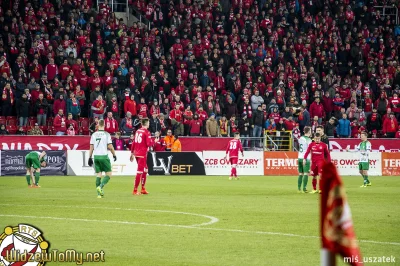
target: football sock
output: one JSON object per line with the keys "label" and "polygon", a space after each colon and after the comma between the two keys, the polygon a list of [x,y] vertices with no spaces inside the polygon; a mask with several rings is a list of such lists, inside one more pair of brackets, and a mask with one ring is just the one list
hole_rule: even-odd
{"label": "football sock", "polygon": [[236,167],[233,167],[232,172],[233,170],[233,174],[236,178],[237,176],[237,171]]}
{"label": "football sock", "polygon": [[100,186],[101,186],[102,189],[109,181],[110,179],[110,177],[106,175],[103,179]]}
{"label": "football sock", "polygon": [[135,180],[134,188],[136,191],[140,183],[141,179],[142,173],[137,173]]}
{"label": "football sock", "polygon": [[363,175],[364,180],[364,184],[366,184],[370,183],[368,179],[368,176],[367,175]]}
{"label": "football sock", "polygon": [[231,172],[230,176],[233,177],[234,175],[234,168],[232,166],[231,171]]}
{"label": "football sock", "polygon": [[313,178],[312,181],[313,190],[316,190],[317,186],[317,179],[315,178]]}
{"label": "football sock", "polygon": [[301,188],[302,181],[303,177],[303,175],[299,175],[298,178],[298,190],[302,189]]}
{"label": "football sock", "polygon": [[147,178],[147,173],[145,172],[144,171],[141,178],[142,184],[142,189],[146,187],[145,186]]}
{"label": "football sock", "polygon": [[30,184],[31,186],[31,176],[30,175],[26,175],[26,180],[29,186]]}
{"label": "football sock", "polygon": [[303,190],[306,190],[308,182],[308,175],[304,175],[303,178]]}
{"label": "football sock", "polygon": [[40,172],[35,172],[35,177],[36,185],[39,184],[40,176]]}
{"label": "football sock", "polygon": [[96,177],[96,189],[99,185],[100,187],[101,181],[101,177]]}

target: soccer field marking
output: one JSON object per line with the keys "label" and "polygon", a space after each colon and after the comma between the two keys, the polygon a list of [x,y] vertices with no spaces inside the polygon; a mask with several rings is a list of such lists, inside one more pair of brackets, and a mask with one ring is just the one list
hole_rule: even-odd
{"label": "soccer field marking", "polygon": [[[215,228],[203,227],[187,225],[187,226],[183,225],[161,224],[153,224],[141,222],[120,221],[104,220],[99,220],[79,218],[50,217],[36,216],[26,215],[0,214],[0,217],[7,217],[26,218],[41,219],[54,220],[86,222],[105,223],[117,224],[138,225],[150,226],[171,227],[176,228],[195,229],[199,230],[220,231],[225,232],[244,233],[266,235],[273,235],[280,236],[293,237],[313,239],[320,239],[320,236],[311,236],[294,234],[288,233],[274,232],[258,231],[254,231],[235,229]],[[364,243],[368,243],[380,245],[389,245],[400,246],[400,243],[396,242],[384,242],[369,240],[358,240],[358,242]],[[5,204],[0,204],[1,205]]]}
{"label": "soccer field marking", "polygon": [[[98,209],[111,210],[132,211],[157,212],[161,213],[165,213],[180,214],[185,215],[196,216],[204,218],[211,220],[209,221],[204,223],[189,225],[194,227],[199,226],[205,226],[213,224],[219,222],[218,218],[212,216],[194,213],[184,212],[175,211],[163,210],[140,209],[126,208],[101,207],[85,206],[81,206],[78,208],[87,209]],[[43,205],[23,204],[0,204],[0,206],[16,206],[22,207],[26,206],[43,207],[48,207],[69,208],[76,208],[76,206],[54,205]]]}

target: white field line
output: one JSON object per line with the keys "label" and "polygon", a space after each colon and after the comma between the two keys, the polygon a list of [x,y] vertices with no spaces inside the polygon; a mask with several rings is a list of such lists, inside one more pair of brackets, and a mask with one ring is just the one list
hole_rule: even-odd
{"label": "white field line", "polygon": [[[194,216],[202,217],[210,220],[211,221],[199,224],[188,225],[193,227],[198,226],[205,226],[213,224],[218,222],[219,220],[218,218],[211,216],[193,213],[164,210],[139,209],[125,208],[121,208],[101,207],[79,206],[79,208],[84,209],[98,209],[111,210],[132,211],[154,212],[163,213],[167,213],[178,214]],[[76,208],[76,206],[72,206],[52,205],[44,205],[24,204],[20,205],[16,204],[0,204],[0,206],[20,206],[25,207],[23,206],[42,207],[63,208]],[[140,224],[142,223],[137,223]]]}
{"label": "white field line", "polygon": [[[90,222],[118,224],[137,225],[152,226],[169,227],[191,229],[205,230],[216,231],[233,232],[242,233],[256,234],[267,235],[274,235],[291,237],[308,238],[317,239],[321,238],[317,236],[310,236],[294,234],[286,233],[274,232],[256,231],[252,231],[236,229],[212,228],[203,227],[195,226],[188,225],[188,226],[184,225],[162,224],[154,224],[139,222],[122,221],[104,220],[87,219],[75,218],[53,217],[36,216],[24,215],[12,215],[0,214],[0,217],[6,217],[29,218],[38,219],[70,221]],[[365,243],[369,243],[381,245],[391,245],[400,246],[400,243],[396,242],[385,242],[365,240],[359,240],[359,242]]]}
{"label": "white field line", "polygon": [[[258,231],[253,231],[236,229],[214,228],[204,227],[200,227],[197,225],[184,225],[162,224],[155,224],[140,222],[123,221],[103,220],[76,218],[52,217],[37,216],[25,215],[14,215],[0,214],[0,217],[32,218],[35,219],[62,220],[72,221],[91,222],[102,223],[121,224],[134,225],[155,226],[166,227],[181,228],[202,230],[217,231],[229,232],[244,233],[252,234],[269,235],[273,235],[291,237],[305,238],[314,239],[320,239],[320,236],[312,236],[302,235],[287,233],[276,232]],[[358,240],[358,242],[364,243],[368,243],[380,245],[389,245],[400,246],[400,242],[387,242],[368,240]],[[0,204],[0,205],[5,206],[42,206],[59,207],[63,206],[45,205],[26,205],[4,204]],[[114,209],[124,210],[121,208],[94,207],[79,207],[81,208]],[[149,210],[152,211],[158,211],[156,210]],[[168,211],[161,211],[164,212],[170,212]],[[135,208],[130,210],[136,210]]]}

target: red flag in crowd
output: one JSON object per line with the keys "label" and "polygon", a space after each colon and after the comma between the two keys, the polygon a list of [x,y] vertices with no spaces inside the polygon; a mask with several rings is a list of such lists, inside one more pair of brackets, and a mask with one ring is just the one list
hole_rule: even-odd
{"label": "red flag in crowd", "polygon": [[320,223],[322,244],[321,259],[321,265],[326,266],[331,266],[335,265],[335,255],[339,254],[344,258],[344,262],[348,262],[350,265],[357,266],[363,265],[363,262],[354,231],[350,208],[348,204],[346,194],[343,183],[333,163],[324,163],[321,179],[321,187],[322,191],[321,198],[321,219]]}

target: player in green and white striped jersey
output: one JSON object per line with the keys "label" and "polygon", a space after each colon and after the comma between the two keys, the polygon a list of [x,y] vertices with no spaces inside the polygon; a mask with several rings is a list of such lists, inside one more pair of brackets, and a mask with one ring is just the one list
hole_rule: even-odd
{"label": "player in green and white striped jersey", "polygon": [[[304,130],[304,135],[298,139],[299,143],[298,164],[298,170],[299,174],[298,181],[298,192],[301,193],[307,193],[308,191],[307,192],[308,175],[310,171],[310,162],[311,154],[307,157],[305,165],[303,162],[304,155],[312,141],[310,137],[311,137],[312,132],[311,127],[305,127]],[[303,190],[301,190],[301,186],[303,183]]]}
{"label": "player in green and white striped jersey", "polygon": [[[360,187],[365,187],[370,186],[373,184],[368,180],[369,160],[369,152],[371,152],[372,148],[371,144],[367,139],[367,135],[366,131],[361,133],[361,138],[362,142],[358,145],[357,149],[351,152],[359,152],[360,157],[359,162],[359,171],[362,176],[364,180],[364,184]],[[347,151],[351,151],[348,148]]]}

